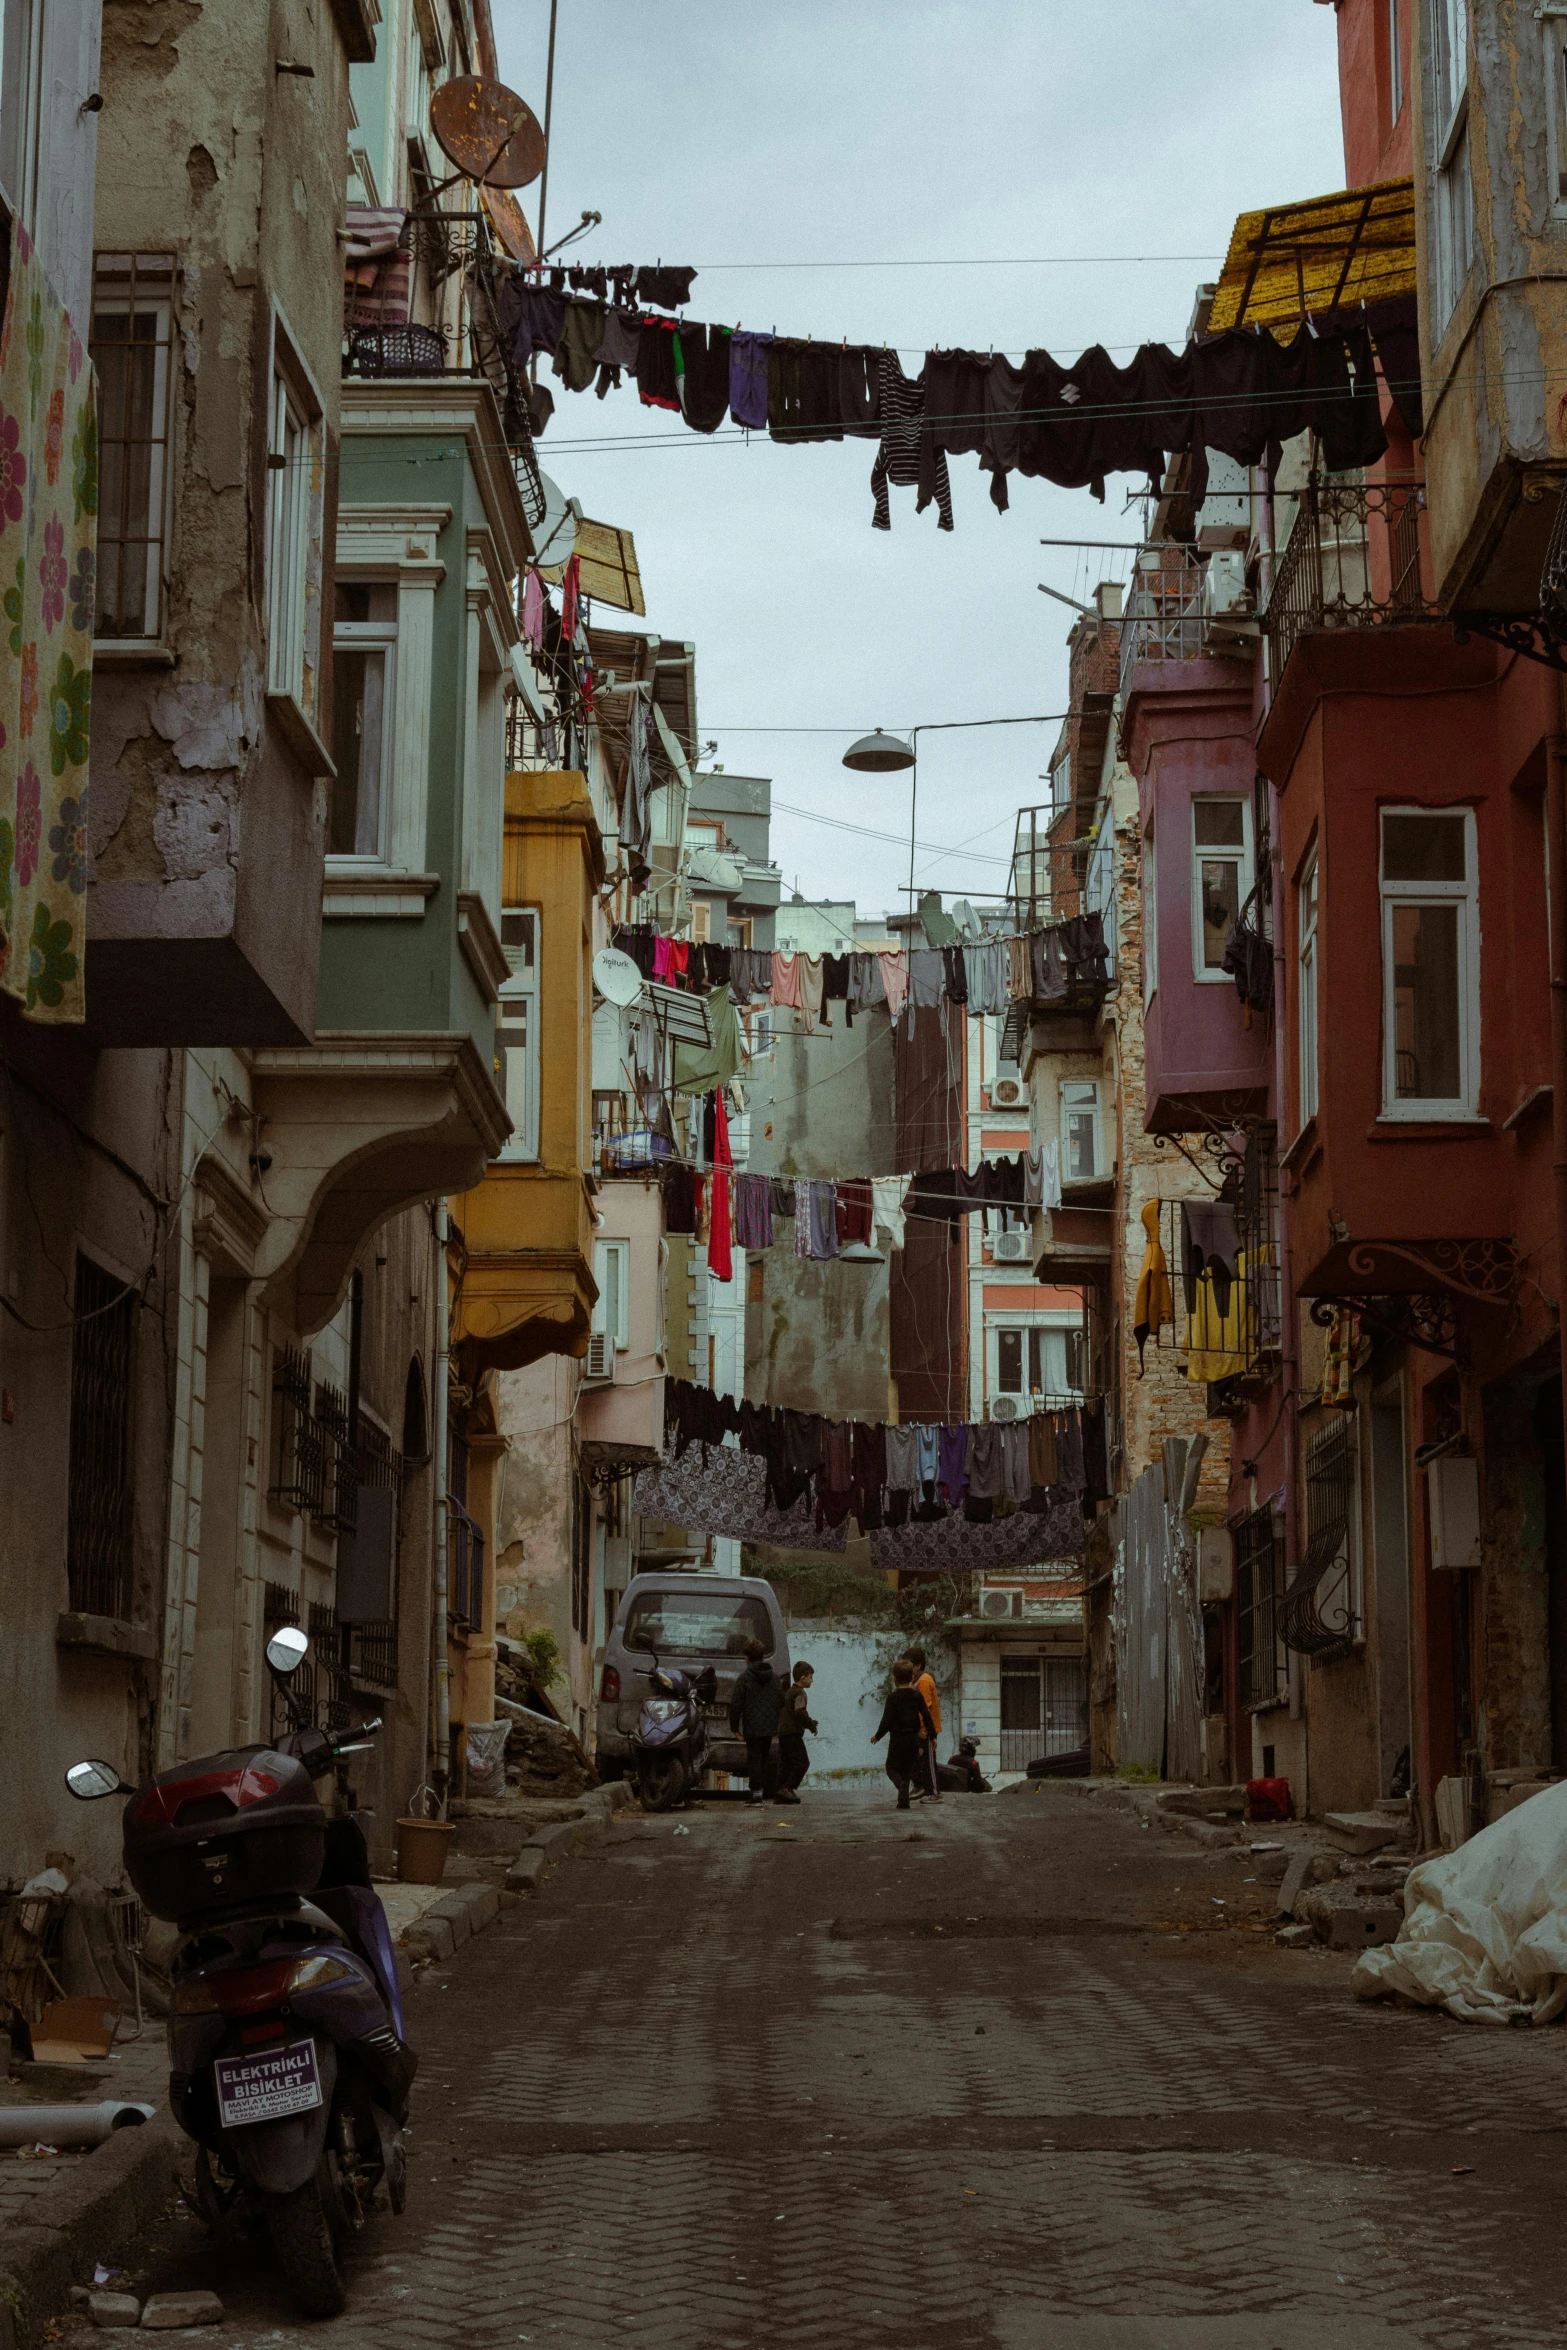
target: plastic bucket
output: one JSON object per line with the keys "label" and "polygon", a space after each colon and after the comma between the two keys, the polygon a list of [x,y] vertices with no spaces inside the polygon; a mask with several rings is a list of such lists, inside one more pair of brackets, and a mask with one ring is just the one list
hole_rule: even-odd
{"label": "plastic bucket", "polygon": [[452,1823],[406,1817],[398,1819],[397,1876],[401,1882],[430,1885],[442,1882],[450,1840],[456,1831]]}

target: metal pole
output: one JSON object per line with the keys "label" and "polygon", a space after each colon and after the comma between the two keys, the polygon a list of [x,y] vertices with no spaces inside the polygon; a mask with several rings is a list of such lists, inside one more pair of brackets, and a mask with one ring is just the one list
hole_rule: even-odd
{"label": "metal pole", "polygon": [[431,1439],[435,1524],[431,1648],[434,1707],[434,1750],[430,1775],[444,1815],[449,1781],[450,1715],[450,1666],[448,1640],[449,1563],[448,1550],[447,1457],[450,1374],[450,1306],[447,1256],[448,1218],[445,1201],[440,1202],[435,1216],[437,1302],[437,1380]]}
{"label": "metal pole", "polygon": [[[911,747],[913,754],[913,763],[911,769],[911,825],[910,878],[908,889],[911,901],[909,911],[911,922],[917,911],[915,892],[915,864],[917,833],[917,741],[920,728],[916,726],[911,733]],[[912,946],[913,932],[911,926],[910,938]]]}
{"label": "metal pole", "polygon": [[537,244],[539,261],[544,259],[547,192],[549,172],[553,89],[555,62],[558,0],[551,0],[550,13],[544,124],[545,154],[541,175],[539,220]]}

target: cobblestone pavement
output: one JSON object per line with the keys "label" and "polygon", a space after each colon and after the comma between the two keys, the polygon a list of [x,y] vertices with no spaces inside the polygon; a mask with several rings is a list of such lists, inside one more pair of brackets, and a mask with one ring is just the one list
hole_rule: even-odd
{"label": "cobblestone pavement", "polygon": [[189,2217],[173,2218],[142,2273],[144,2287],[214,2286],[229,2322],[199,2338],[212,2350],[319,2344],[326,2350],[499,2350],[517,2343],[643,2350],[1335,2350],[1560,2345],[1567,2337],[1562,2208],[1567,2032],[1490,2030],[1350,1999],[1347,1959],[1274,1946],[1270,1890],[1246,1885],[1240,1865],[1057,1787],[896,1812],[882,1790],[811,1794],[797,1813],[712,1804],[677,1821],[633,1819],[415,1988],[409,2026],[422,2055],[408,2214],[373,2221],[353,2252],[349,2312],[327,2327],[292,2320],[258,2243],[209,2240]]}

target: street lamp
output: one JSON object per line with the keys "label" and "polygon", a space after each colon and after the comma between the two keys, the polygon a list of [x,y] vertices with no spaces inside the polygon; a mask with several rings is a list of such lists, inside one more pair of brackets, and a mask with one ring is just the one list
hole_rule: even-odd
{"label": "street lamp", "polygon": [[915,910],[914,891],[916,844],[917,774],[917,737],[920,729],[915,727],[908,743],[879,729],[856,741],[843,756],[843,766],[857,772],[880,774],[911,770],[911,827],[909,909],[911,920]]}

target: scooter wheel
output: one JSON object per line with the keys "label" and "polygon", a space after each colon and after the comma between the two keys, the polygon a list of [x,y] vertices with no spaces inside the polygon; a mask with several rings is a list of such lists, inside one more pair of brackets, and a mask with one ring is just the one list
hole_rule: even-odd
{"label": "scooter wheel", "polygon": [[658,1757],[644,1764],[639,1773],[639,1791],[644,1812],[660,1812],[677,1808],[683,1800],[686,1790],[686,1774],[684,1766],[676,1756]]}
{"label": "scooter wheel", "polygon": [[346,2293],[319,2177],[290,2193],[265,2196],[267,2222],[274,2252],[294,2303],[303,2315],[323,2318],[338,2315],[345,2305]]}

